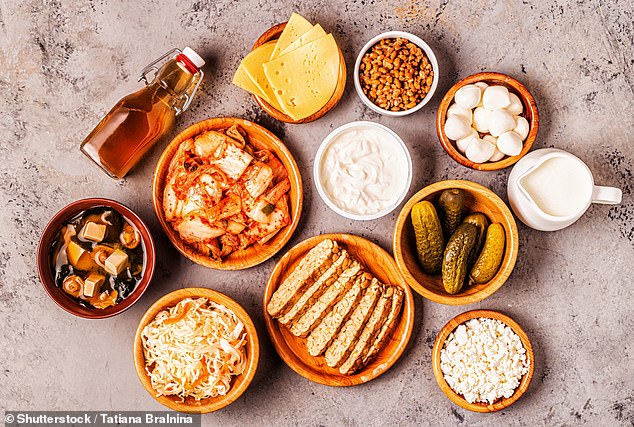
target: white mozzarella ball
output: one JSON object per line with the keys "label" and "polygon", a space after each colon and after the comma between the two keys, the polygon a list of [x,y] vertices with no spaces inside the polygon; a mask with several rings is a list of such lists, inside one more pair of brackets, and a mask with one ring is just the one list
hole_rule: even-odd
{"label": "white mozzarella ball", "polygon": [[466,157],[470,160],[475,163],[482,163],[487,162],[491,158],[495,151],[495,146],[489,142],[482,139],[477,139],[467,147],[466,153]]}
{"label": "white mozzarella ball", "polygon": [[509,95],[511,103],[510,104],[506,109],[509,112],[514,115],[518,115],[522,113],[523,111],[523,105],[519,97],[515,94],[511,92]]}
{"label": "white mozzarella ball", "polygon": [[496,147],[495,151],[493,155],[489,161],[497,161],[501,159],[498,153],[499,153],[504,157],[505,155],[498,150],[497,147],[497,138],[489,134],[485,134],[482,139],[485,141],[490,143]]}
{"label": "white mozzarella ball", "polygon": [[478,132],[483,133],[489,132],[490,121],[490,117],[492,112],[482,107],[477,107],[473,112],[473,126]]}
{"label": "white mozzarella ball", "polygon": [[480,101],[482,93],[480,88],[472,84],[464,86],[457,91],[454,98],[456,103],[461,106],[467,109],[471,109],[476,107]]}
{"label": "white mozzarella ball", "polygon": [[480,88],[482,92],[483,93],[488,86],[489,88],[489,86],[486,82],[480,81],[475,83],[474,84],[474,85]]}
{"label": "white mozzarella ball", "polygon": [[489,118],[489,133],[493,136],[497,137],[506,132],[513,130],[516,125],[515,119],[508,111],[502,110],[491,111]]}
{"label": "white mozzarella ball", "polygon": [[505,108],[509,106],[511,102],[509,93],[508,89],[504,86],[494,85],[495,86],[490,86],[485,89],[482,100],[484,107],[490,110],[497,110]]}
{"label": "white mozzarella ball", "polygon": [[481,89],[481,91],[482,95],[480,101],[477,106],[478,107],[482,107],[483,105],[482,100],[485,89],[489,86],[487,83],[480,81],[473,84]]}
{"label": "white mozzarella ball", "polygon": [[516,124],[513,130],[515,132],[521,137],[522,141],[523,141],[527,138],[530,128],[529,124],[526,118],[522,117],[523,116],[519,116],[515,118]]}
{"label": "white mozzarella ball", "polygon": [[505,156],[505,154],[500,151],[496,148],[494,153],[490,159],[488,160],[491,162],[496,162],[503,159]]}
{"label": "white mozzarella ball", "polygon": [[449,107],[447,111],[447,115],[456,115],[461,116],[467,119],[470,125],[472,124],[473,117],[471,109],[468,109],[463,107],[458,104],[454,103]]}
{"label": "white mozzarella ball", "polygon": [[482,139],[493,144],[493,145],[497,145],[497,138],[489,134],[485,135],[484,135]]}
{"label": "white mozzarella ball", "polygon": [[468,135],[471,129],[471,127],[467,119],[461,116],[453,115],[449,115],[446,120],[444,128],[445,133],[448,138],[452,140],[457,140],[462,138]]}
{"label": "white mozzarella ball", "polygon": [[520,154],[523,146],[522,141],[519,135],[513,131],[509,131],[502,134],[498,137],[497,144],[497,149],[503,153],[510,156],[515,156]]}
{"label": "white mozzarella ball", "polygon": [[478,139],[478,134],[475,129],[471,129],[471,132],[466,136],[460,139],[456,140],[456,145],[459,151],[464,154],[466,151],[469,145]]}

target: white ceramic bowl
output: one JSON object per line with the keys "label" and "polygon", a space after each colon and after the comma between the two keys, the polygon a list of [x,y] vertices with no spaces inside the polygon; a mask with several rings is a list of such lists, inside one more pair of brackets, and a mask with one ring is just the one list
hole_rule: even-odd
{"label": "white ceramic bowl", "polygon": [[[345,124],[334,130],[323,140],[316,154],[313,168],[315,185],[320,196],[329,208],[344,217],[355,220],[373,220],[385,216],[399,206],[406,196],[410,187],[412,179],[412,162],[410,154],[404,142],[394,131],[383,125],[368,121],[356,121]],[[354,128],[369,128],[377,129],[386,133],[391,137],[388,143],[395,144],[403,151],[406,161],[402,166],[407,168],[407,172],[406,183],[400,191],[399,196],[387,207],[377,212],[369,214],[359,214],[347,211],[338,206],[331,198],[324,188],[321,173],[321,164],[326,150],[335,139],[342,134]]]}
{"label": "white ceramic bowl", "polygon": [[[363,103],[373,110],[384,115],[396,117],[409,115],[419,110],[431,100],[437,87],[439,78],[439,68],[436,56],[430,47],[421,39],[413,34],[401,31],[390,31],[378,35],[367,42],[363,47],[357,57],[354,68],[354,82],[356,91]],[[366,52],[382,39],[395,38],[405,38],[414,43],[423,50],[432,65],[434,75],[432,84],[430,90],[424,98],[414,107],[410,109],[402,111],[391,111],[381,108],[372,102],[363,92],[359,76],[360,66],[362,59]]]}

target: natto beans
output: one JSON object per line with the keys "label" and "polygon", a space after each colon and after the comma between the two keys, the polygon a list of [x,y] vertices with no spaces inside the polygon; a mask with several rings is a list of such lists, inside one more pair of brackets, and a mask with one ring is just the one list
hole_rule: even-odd
{"label": "natto beans", "polygon": [[363,92],[372,102],[381,108],[391,111],[404,111],[414,107],[430,92],[433,79],[433,69],[431,64],[422,49],[405,38],[391,38],[381,40],[376,44],[363,56],[360,67],[360,81]]}

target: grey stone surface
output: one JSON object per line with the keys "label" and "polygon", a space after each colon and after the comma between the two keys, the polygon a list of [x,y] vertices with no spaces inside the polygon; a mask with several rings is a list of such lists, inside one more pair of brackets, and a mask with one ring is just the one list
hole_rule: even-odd
{"label": "grey stone surface", "polygon": [[[631,1],[401,1],[372,0],[323,2],[317,1],[76,1],[0,0],[0,409],[162,409],[143,389],[134,372],[131,349],[134,330],[144,310],[161,295],[182,286],[203,285],[228,294],[244,306],[256,322],[262,347],[258,374],[244,396],[225,410],[203,417],[203,425],[634,425],[634,199],[634,140],[634,48],[633,7]],[[216,272],[189,262],[174,251],[152,212],[150,183],[154,165],[167,140],[162,141],[125,181],[110,180],[78,152],[80,142],[117,99],[139,87],[135,77],[144,65],[170,48],[190,45],[208,59],[206,84],[171,135],[200,120],[221,115],[244,117],[264,125],[284,140],[302,167],[306,202],[300,225],[288,247],[323,231],[361,234],[390,250],[395,213],[373,222],[351,222],[329,211],[312,185],[312,161],[319,143],[334,127],[359,118],[376,121],[393,128],[408,144],[415,166],[410,195],[431,182],[449,178],[465,178],[484,184],[506,199],[507,171],[477,172],[461,167],[446,155],[437,140],[434,123],[437,106],[445,91],[460,78],[481,70],[504,71],[525,83],[538,101],[542,122],[535,148],[556,147],[571,151],[589,164],[598,183],[622,187],[625,196],[621,206],[594,206],[572,227],[552,234],[533,231],[519,223],[520,253],[510,280],[492,297],[468,307],[447,307],[416,297],[416,326],[407,351],[389,372],[368,384],[351,388],[331,388],[306,381],[288,368],[273,350],[264,327],[261,300],[266,279],[280,255],[256,268],[238,272]],[[363,106],[354,91],[350,71],[345,95],[335,111],[308,125],[286,125],[267,117],[247,94],[230,84],[232,73],[259,34],[275,23],[286,20],[294,9],[333,32],[351,69],[357,52],[372,35],[391,29],[409,30],[425,39],[438,55],[442,77],[434,100],[420,112],[406,118],[383,118]],[[70,201],[89,196],[110,197],[129,205],[147,221],[158,244],[158,268],[149,290],[133,308],[119,316],[103,321],[80,320],[62,311],[45,295],[36,274],[35,253],[40,233],[51,216]],[[475,307],[502,310],[519,322],[531,337],[537,359],[534,379],[526,395],[511,408],[493,415],[471,413],[453,405],[436,385],[431,368],[431,348],[437,332],[453,316]]]}

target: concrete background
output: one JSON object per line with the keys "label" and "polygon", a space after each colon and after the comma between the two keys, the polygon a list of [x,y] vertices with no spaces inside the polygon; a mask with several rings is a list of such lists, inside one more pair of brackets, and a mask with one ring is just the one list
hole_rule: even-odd
{"label": "concrete background", "polygon": [[[224,292],[243,305],[257,324],[262,347],[258,374],[244,396],[225,410],[203,417],[204,425],[621,425],[634,425],[634,286],[633,113],[634,101],[634,12],[630,1],[406,1],[362,0],[325,2],[315,1],[86,1],[0,0],[0,369],[0,408],[15,410],[162,409],[143,389],[135,374],[131,351],[133,334],[143,311],[160,296],[181,286],[202,285]],[[216,272],[194,264],[177,254],[165,237],[152,211],[150,185],[153,168],[167,138],[122,182],[111,180],[79,153],[79,144],[116,100],[139,87],[136,78],[143,66],[170,48],[192,46],[208,60],[206,83],[171,135],[200,120],[223,115],[252,119],[276,133],[288,146],[303,169],[305,207],[299,227],[288,247],[321,232],[350,232],[365,236],[390,250],[395,213],[374,222],[353,222],[336,215],[320,200],[312,184],[312,161],[318,145],[331,129],[353,120],[368,119],[390,126],[407,142],[415,166],[410,195],[434,181],[461,177],[487,185],[505,199],[508,171],[476,172],[458,165],[442,150],[435,133],[434,120],[438,103],[448,88],[460,78],[482,70],[506,72],[526,84],[538,101],[542,122],[535,148],[556,147],[571,151],[588,163],[598,184],[620,186],[625,194],[621,206],[593,206],[573,227],[554,233],[535,232],[519,223],[520,251],[514,274],[498,292],[481,303],[465,307],[442,306],[417,297],[416,326],[407,352],[387,374],[365,385],[339,389],[311,383],[290,370],[272,349],[263,321],[261,298],[267,277],[282,253],[256,268],[238,272]],[[286,125],[267,117],[247,94],[229,83],[233,72],[258,35],[274,24],[286,20],[294,9],[335,34],[351,70],[357,50],[373,35],[392,29],[412,31],[435,48],[441,67],[441,81],[433,101],[421,111],[406,118],[385,118],[364,107],[354,91],[350,72],[346,92],[338,107],[324,118],[307,125]],[[35,253],[40,233],[51,216],[70,201],[89,196],[107,196],[129,205],[147,221],[158,243],[158,266],[149,290],[133,308],[119,316],[103,321],[81,320],[62,311],[45,295],[36,274]],[[534,379],[526,395],[511,408],[492,415],[473,414],[452,404],[436,385],[431,368],[431,348],[437,332],[453,316],[473,308],[497,309],[516,319],[531,337],[537,359]]]}

